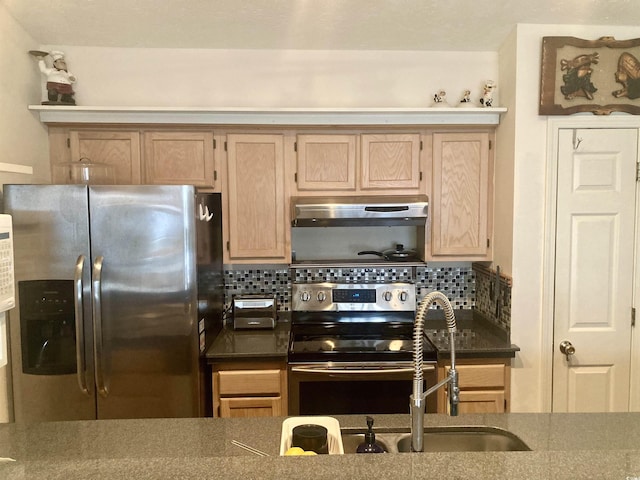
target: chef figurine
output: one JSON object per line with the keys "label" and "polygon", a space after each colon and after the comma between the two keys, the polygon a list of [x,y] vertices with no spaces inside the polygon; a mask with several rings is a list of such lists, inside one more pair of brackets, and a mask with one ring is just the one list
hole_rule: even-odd
{"label": "chef figurine", "polygon": [[459,107],[471,107],[473,106],[471,102],[471,91],[469,90],[465,90],[459,103]]}
{"label": "chef figurine", "polygon": [[480,100],[480,104],[484,107],[492,107],[493,99],[493,92],[496,87],[496,83],[491,80],[487,80],[483,87],[483,94]]}
{"label": "chef figurine", "polygon": [[[46,52],[34,51],[31,54],[38,58],[38,63],[40,70],[47,78],[46,88],[48,95],[48,102],[42,102],[48,104],[58,104],[75,105],[74,92],[72,86],[76,81],[76,77],[68,71],[63,52],[57,51]],[[48,54],[52,59],[52,64],[49,68],[44,59]]]}
{"label": "chef figurine", "polygon": [[439,90],[434,96],[434,106],[439,107],[443,107],[447,106],[446,99],[446,92],[443,90]]}

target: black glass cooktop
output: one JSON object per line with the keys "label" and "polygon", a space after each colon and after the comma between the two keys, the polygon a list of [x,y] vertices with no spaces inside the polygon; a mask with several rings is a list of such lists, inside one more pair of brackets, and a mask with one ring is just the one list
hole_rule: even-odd
{"label": "black glass cooktop", "polygon": [[[300,324],[292,323],[289,347],[289,362],[306,362],[329,361],[350,362],[411,361],[413,356],[413,324],[394,322],[359,322],[352,321],[341,323],[306,323]],[[436,350],[425,336],[423,342],[424,360],[436,360]]]}

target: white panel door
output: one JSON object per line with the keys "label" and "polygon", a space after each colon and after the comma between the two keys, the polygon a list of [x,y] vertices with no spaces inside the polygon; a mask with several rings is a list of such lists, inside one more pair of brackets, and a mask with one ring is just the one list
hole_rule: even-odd
{"label": "white panel door", "polygon": [[[629,401],[631,338],[631,311],[633,304],[634,246],[636,193],[637,129],[564,129],[559,132],[554,331],[553,388],[553,411],[560,412],[628,411]],[[566,357],[560,350],[560,343],[568,340],[576,352]]]}

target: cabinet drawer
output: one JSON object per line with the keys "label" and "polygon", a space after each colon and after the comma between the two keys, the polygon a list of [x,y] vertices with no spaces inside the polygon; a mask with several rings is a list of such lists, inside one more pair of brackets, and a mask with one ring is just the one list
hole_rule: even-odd
{"label": "cabinet drawer", "polygon": [[242,398],[224,398],[220,399],[220,418],[239,418],[258,417],[279,416],[283,414],[281,409],[282,401],[281,397],[246,397]]}
{"label": "cabinet drawer", "polygon": [[459,413],[505,413],[505,392],[501,390],[488,390],[484,391],[460,391],[460,400],[458,410]]}
{"label": "cabinet drawer", "polygon": [[236,371],[221,371],[217,372],[219,383],[219,393],[221,396],[242,395],[251,395],[280,393],[281,377],[281,370],[238,370]]}
{"label": "cabinet drawer", "polygon": [[[485,388],[494,387],[505,388],[505,364],[496,364],[494,365],[461,365],[455,366],[458,372],[459,388]],[[447,375],[450,368],[446,368]]]}

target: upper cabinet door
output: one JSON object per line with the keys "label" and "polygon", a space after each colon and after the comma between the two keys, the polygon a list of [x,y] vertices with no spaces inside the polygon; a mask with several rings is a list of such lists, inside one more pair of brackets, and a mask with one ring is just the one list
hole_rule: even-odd
{"label": "upper cabinet door", "polygon": [[361,139],[362,147],[361,186],[362,190],[385,189],[399,189],[418,190],[420,182],[420,134],[362,134]]}
{"label": "upper cabinet door", "polygon": [[351,190],[356,190],[356,161],[357,157],[356,144],[357,135],[322,134],[314,135],[297,135],[297,173],[296,178],[298,190],[302,191],[306,190],[310,191]]}
{"label": "upper cabinet door", "polygon": [[490,134],[486,132],[460,133],[434,133],[433,138],[432,165],[432,182],[430,196],[430,208],[431,244],[428,250],[434,260],[445,260],[447,256],[453,259],[491,260],[491,245],[493,197],[493,164],[490,152]]}
{"label": "upper cabinet door", "polygon": [[144,159],[143,163],[144,183],[151,184],[185,184],[213,188],[215,184],[214,179],[215,175],[213,145],[213,132],[174,131],[168,132],[153,131],[144,133]]}
{"label": "upper cabinet door", "polygon": [[228,216],[228,255],[230,259],[270,259],[270,261],[290,261],[287,257],[286,232],[287,227],[285,209],[288,204],[285,194],[284,181],[284,136],[279,134],[231,134],[227,136]]}
{"label": "upper cabinet door", "polygon": [[82,158],[88,158],[91,162],[108,164],[115,167],[115,184],[141,184],[140,153],[140,134],[136,131],[94,131],[72,130],[70,134],[71,161],[78,161]]}

